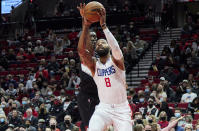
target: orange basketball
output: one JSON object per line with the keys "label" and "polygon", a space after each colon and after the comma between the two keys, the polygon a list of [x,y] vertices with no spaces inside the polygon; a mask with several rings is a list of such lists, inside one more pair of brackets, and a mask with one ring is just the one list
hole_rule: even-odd
{"label": "orange basketball", "polygon": [[84,15],[86,19],[94,23],[94,22],[98,22],[100,19],[99,15],[97,13],[98,10],[102,8],[104,8],[104,6],[100,3],[96,1],[91,1],[93,2],[90,2],[85,6],[84,11]]}

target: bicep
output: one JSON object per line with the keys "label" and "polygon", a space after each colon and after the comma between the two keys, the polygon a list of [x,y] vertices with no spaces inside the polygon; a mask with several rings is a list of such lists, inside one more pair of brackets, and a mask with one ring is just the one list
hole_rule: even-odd
{"label": "bicep", "polygon": [[86,54],[86,52],[83,54],[80,53],[79,55],[82,63],[89,68],[92,74],[93,76],[95,72],[95,61],[96,63],[95,59],[93,59],[92,55],[91,55],[87,52]]}
{"label": "bicep", "polygon": [[119,60],[117,59],[113,56],[112,55],[113,61],[118,68],[122,70],[125,70],[124,61],[124,57],[123,57],[120,59]]}

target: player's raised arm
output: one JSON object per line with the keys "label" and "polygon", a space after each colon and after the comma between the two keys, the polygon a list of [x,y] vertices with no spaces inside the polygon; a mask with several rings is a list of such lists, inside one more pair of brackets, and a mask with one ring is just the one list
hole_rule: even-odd
{"label": "player's raised arm", "polygon": [[121,50],[117,41],[106,25],[106,13],[105,9],[102,9],[98,11],[98,15],[100,16],[100,24],[106,37],[108,43],[111,48],[112,52],[112,57],[113,55],[114,62],[120,69],[125,70],[124,62],[124,58]]}
{"label": "player's raised arm", "polygon": [[95,62],[93,58],[92,59],[93,53],[94,52],[89,52],[88,46],[89,48],[88,44],[90,44],[90,37],[89,28],[92,23],[88,21],[83,17],[84,15],[83,8],[84,10],[85,4],[80,4],[80,7],[78,7],[79,10],[83,20],[82,25],[82,31],[78,44],[78,53],[80,57],[80,58],[84,65],[86,65],[91,71],[93,76],[95,72]]}

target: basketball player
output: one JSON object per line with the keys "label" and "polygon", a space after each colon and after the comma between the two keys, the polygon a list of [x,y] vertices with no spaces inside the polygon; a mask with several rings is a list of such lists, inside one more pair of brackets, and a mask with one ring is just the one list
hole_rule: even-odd
{"label": "basketball player", "polygon": [[[89,29],[92,23],[84,18],[83,21],[83,26],[82,33],[79,40],[78,47],[78,51],[80,58],[85,66],[87,66],[91,72],[93,78],[97,86],[100,103],[96,106],[95,111],[90,120],[88,131],[104,131],[109,125],[113,125],[115,131],[132,131],[132,127],[131,112],[127,99],[126,87],[125,71],[123,54],[122,53],[117,42],[112,34],[109,30],[106,25],[106,16],[105,9],[101,9],[97,12],[100,17],[100,24],[103,30],[106,37],[107,41],[104,39],[100,39],[97,41],[95,49],[100,58],[98,59],[93,58],[93,53],[87,49],[87,45],[90,44]],[[84,16],[83,10],[85,5],[80,4],[80,13]],[[110,50],[112,51],[112,55],[110,54]]]}
{"label": "basketball player", "polygon": [[[98,96],[97,87],[92,77],[92,75],[90,71],[85,65],[81,64],[80,70],[79,74],[80,73],[81,82],[80,85],[80,91],[77,97],[78,107],[82,121],[80,128],[81,128],[81,131],[86,131],[87,127],[88,127],[89,121],[95,109],[95,107],[98,103],[99,105],[99,100]],[[88,46],[92,46],[89,48],[91,53],[92,51],[94,54],[93,44],[96,43],[96,33],[94,32],[90,32],[91,42],[92,43]]]}

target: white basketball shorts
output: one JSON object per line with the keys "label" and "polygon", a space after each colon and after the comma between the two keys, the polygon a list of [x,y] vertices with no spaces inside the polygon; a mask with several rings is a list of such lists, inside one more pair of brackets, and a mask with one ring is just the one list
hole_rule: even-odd
{"label": "white basketball shorts", "polygon": [[101,103],[101,102],[95,107],[95,111],[92,116],[89,122],[89,126],[88,131],[104,131],[108,126],[113,125],[114,129],[114,131],[132,131],[132,126],[133,122],[131,118],[131,114],[132,115],[130,107],[128,101],[127,102],[120,104],[109,104]]}

